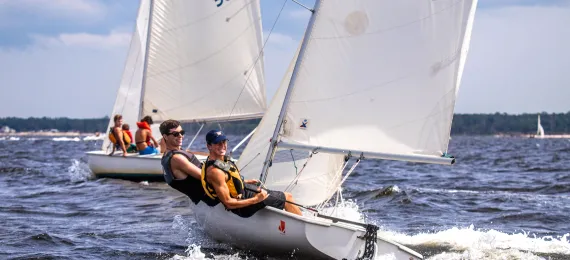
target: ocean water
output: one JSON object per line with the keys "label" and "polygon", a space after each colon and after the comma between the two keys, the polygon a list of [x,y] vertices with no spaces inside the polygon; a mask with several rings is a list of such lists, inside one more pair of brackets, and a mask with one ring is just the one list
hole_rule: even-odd
{"label": "ocean water", "polygon": [[[382,235],[420,252],[427,259],[570,259],[570,139],[535,139],[453,136],[449,151],[458,159],[454,166],[446,166],[375,160],[363,160],[343,186],[347,210],[362,215],[367,221],[379,225]],[[235,249],[228,245],[218,243],[209,238],[198,228],[186,197],[161,182],[136,182],[112,179],[95,179],[87,167],[85,152],[98,149],[103,141],[78,138],[24,137],[2,137],[0,143],[0,259],[297,259],[296,255],[278,256]],[[204,147],[199,141],[196,146]]]}

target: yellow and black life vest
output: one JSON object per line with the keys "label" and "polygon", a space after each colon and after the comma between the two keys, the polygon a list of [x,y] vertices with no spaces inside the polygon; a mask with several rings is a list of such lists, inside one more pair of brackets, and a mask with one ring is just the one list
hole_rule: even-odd
{"label": "yellow and black life vest", "polygon": [[202,169],[201,179],[203,188],[207,196],[213,199],[217,199],[216,193],[213,187],[207,181],[206,175],[208,167],[213,166],[223,171],[227,175],[226,179],[226,183],[228,187],[230,194],[231,198],[241,198],[244,190],[244,184],[243,179],[240,174],[238,168],[235,164],[228,156],[224,156],[224,161],[220,160],[210,160],[207,157],[206,163],[203,164]]}
{"label": "yellow and black life vest", "polygon": [[[111,127],[109,132],[108,137],[113,144],[117,145],[117,139],[115,138],[115,134],[113,130],[113,127]],[[125,145],[129,145],[130,144],[132,140],[131,140],[130,136],[123,131],[123,143],[124,141]]]}

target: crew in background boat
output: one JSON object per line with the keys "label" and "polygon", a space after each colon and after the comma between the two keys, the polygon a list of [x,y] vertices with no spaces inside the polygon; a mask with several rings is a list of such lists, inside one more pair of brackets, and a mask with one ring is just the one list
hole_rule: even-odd
{"label": "crew in background boat", "polygon": [[136,146],[138,150],[140,155],[146,155],[157,154],[159,153],[156,147],[159,147],[157,142],[152,135],[152,131],[150,125],[154,124],[151,116],[146,116],[141,119],[141,121],[137,123],[138,129],[135,134]]}
{"label": "crew in background boat", "polygon": [[138,152],[138,151],[135,144],[131,142],[134,140],[132,133],[131,133],[129,124],[124,123],[122,126],[122,130],[124,134],[124,135],[128,135],[129,138],[125,138],[125,145],[127,148],[127,153],[133,153]]}
{"label": "crew in background boat", "polygon": [[185,194],[196,204],[201,201],[210,206],[215,206],[219,202],[206,196],[201,181],[201,173],[202,163],[196,158],[194,154],[185,151],[181,149],[182,141],[185,133],[181,126],[179,121],[173,120],[167,120],[162,122],[159,128],[163,138],[162,139],[165,145],[165,151],[161,160],[164,177],[167,184],[173,188]]}
{"label": "crew in background boat", "polygon": [[123,119],[121,114],[116,114],[113,118],[114,122],[114,126],[110,128],[110,130],[108,136],[113,146],[112,151],[108,156],[112,156],[116,150],[120,148],[123,152],[122,156],[126,158],[127,152],[125,144],[125,141],[131,142],[131,140],[124,140],[129,138],[129,136],[124,134],[122,130]]}
{"label": "crew in background boat", "polygon": [[259,210],[268,206],[288,211],[295,214],[302,215],[298,206],[286,202],[294,202],[291,194],[285,192],[262,189],[258,187],[259,181],[255,180],[245,180],[240,174],[238,168],[234,162],[226,155],[228,138],[221,131],[217,130],[212,130],[207,133],[206,137],[207,147],[209,151],[209,155],[205,163],[202,167],[201,177],[202,185],[207,196],[222,202],[226,208],[241,217],[247,218],[253,215]]}

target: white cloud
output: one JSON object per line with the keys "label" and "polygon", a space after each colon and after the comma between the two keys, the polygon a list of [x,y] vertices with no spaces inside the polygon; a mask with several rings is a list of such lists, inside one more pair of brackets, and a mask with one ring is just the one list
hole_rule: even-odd
{"label": "white cloud", "polygon": [[308,10],[303,8],[299,8],[294,10],[289,13],[289,17],[296,20],[308,21],[311,15],[311,12]]}
{"label": "white cloud", "polygon": [[276,32],[272,32],[270,36],[268,33],[264,33],[265,36],[266,34],[269,38],[267,45],[277,45],[283,47],[288,47],[292,45],[295,45],[298,41],[293,39],[293,37],[289,35],[281,33]]}
{"label": "white cloud", "polygon": [[78,118],[91,117],[101,117],[110,113],[120,81],[124,63],[127,53],[128,43],[125,39],[126,34],[114,31],[107,35],[79,34],[63,34],[56,37],[36,36],[36,43],[24,49],[0,49],[0,106],[0,117],[11,116],[23,117],[34,116],[46,116],[53,117],[62,116]]}
{"label": "white cloud", "polygon": [[0,4],[5,10],[14,9],[40,14],[44,14],[59,17],[63,16],[70,17],[84,17],[88,18],[97,17],[104,15],[106,8],[103,4],[95,0],[0,0]]}
{"label": "white cloud", "polygon": [[456,113],[484,113],[505,112],[509,113],[561,112],[570,111],[570,50],[570,6],[512,6],[495,9],[480,9],[476,15],[470,50],[463,79],[463,83],[459,93]]}
{"label": "white cloud", "polygon": [[69,34],[65,33],[54,37],[39,35],[31,35],[32,38],[37,45],[50,47],[55,46],[82,47],[101,49],[107,49],[127,46],[129,44],[131,33],[116,31],[110,31],[112,32],[106,35],[83,33]]}
{"label": "white cloud", "polygon": [[284,75],[294,55],[300,40],[296,40],[291,36],[286,34],[273,32],[271,35],[264,51],[265,78],[267,89],[267,96],[269,102],[280,85]]}

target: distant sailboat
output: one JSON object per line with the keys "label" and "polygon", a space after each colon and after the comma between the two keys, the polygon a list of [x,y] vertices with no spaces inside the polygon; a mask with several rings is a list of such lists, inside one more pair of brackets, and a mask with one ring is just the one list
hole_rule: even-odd
{"label": "distant sailboat", "polygon": [[540,113],[538,116],[537,129],[536,138],[543,138],[545,137],[545,133],[543,128],[541,124]]}

